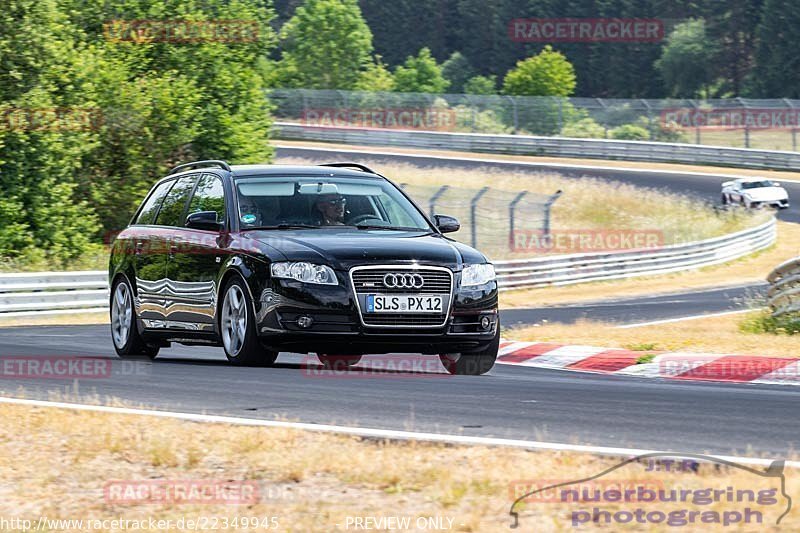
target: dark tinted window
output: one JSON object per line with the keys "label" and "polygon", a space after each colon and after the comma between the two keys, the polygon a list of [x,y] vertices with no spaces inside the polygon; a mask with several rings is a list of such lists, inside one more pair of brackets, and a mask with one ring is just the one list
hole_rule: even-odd
{"label": "dark tinted window", "polygon": [[171,180],[158,185],[152,193],[147,199],[142,208],[134,224],[148,225],[154,223],[155,217],[162,202],[167,193],[175,181]]}
{"label": "dark tinted window", "polygon": [[202,211],[215,211],[217,214],[217,221],[221,222],[225,220],[225,207],[223,187],[221,180],[217,177],[209,174],[205,174],[200,179],[189,206],[189,214]]}
{"label": "dark tinted window", "polygon": [[179,179],[172,188],[164,200],[161,208],[158,213],[156,220],[156,225],[169,226],[184,226],[185,221],[183,216],[189,196],[197,179],[197,175],[191,175]]}

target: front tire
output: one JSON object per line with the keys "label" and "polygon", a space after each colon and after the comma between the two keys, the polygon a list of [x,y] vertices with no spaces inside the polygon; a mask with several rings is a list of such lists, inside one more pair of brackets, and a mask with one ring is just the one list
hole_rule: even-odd
{"label": "front tire", "polygon": [[494,365],[496,361],[499,349],[500,336],[499,327],[495,337],[487,347],[479,352],[455,354],[440,354],[440,359],[444,367],[450,374],[459,375],[482,375],[490,371]]}
{"label": "front tire", "polygon": [[220,332],[225,353],[230,363],[240,366],[271,366],[277,358],[278,352],[266,350],[261,344],[256,332],[254,311],[244,283],[240,278],[234,277],[225,285],[220,321]]}
{"label": "front tire", "polygon": [[127,278],[123,276],[117,279],[112,288],[110,300],[110,316],[112,339],[116,353],[122,358],[145,356],[154,359],[159,351],[159,346],[147,344],[138,330],[136,313],[133,303],[133,291]]}

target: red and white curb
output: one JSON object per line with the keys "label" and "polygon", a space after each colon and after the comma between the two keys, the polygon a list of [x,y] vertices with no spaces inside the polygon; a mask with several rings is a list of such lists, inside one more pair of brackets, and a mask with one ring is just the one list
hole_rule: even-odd
{"label": "red and white curb", "polygon": [[[497,364],[511,365],[654,378],[765,384],[800,385],[800,358],[749,356],[738,355],[682,352],[663,352],[659,353],[605,348],[582,345],[564,345],[541,342],[526,342],[502,341],[500,348]],[[654,355],[648,362],[637,363],[644,355]]]}

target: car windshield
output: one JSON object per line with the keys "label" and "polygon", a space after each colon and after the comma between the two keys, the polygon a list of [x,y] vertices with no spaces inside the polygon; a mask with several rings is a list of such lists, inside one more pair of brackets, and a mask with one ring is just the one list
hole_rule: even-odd
{"label": "car windshield", "polygon": [[397,229],[421,231],[431,231],[430,225],[414,205],[390,182],[379,179],[363,179],[342,177],[294,176],[251,176],[238,178],[235,183],[239,218],[242,229],[262,228],[281,229],[342,226],[366,229]]}
{"label": "car windshield", "polygon": [[774,184],[770,181],[759,181],[743,182],[742,189],[750,189],[768,187],[772,187]]}

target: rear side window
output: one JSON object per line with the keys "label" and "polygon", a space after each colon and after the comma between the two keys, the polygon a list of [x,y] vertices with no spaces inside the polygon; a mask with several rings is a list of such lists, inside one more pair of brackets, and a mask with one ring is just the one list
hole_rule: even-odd
{"label": "rear side window", "polygon": [[154,224],[156,215],[163,200],[174,183],[174,180],[169,180],[158,185],[145,202],[136,219],[135,224],[142,225],[149,225]]}
{"label": "rear side window", "polygon": [[162,226],[184,226],[183,215],[191,192],[197,179],[197,175],[191,175],[180,178],[171,189],[164,200],[161,208],[158,212],[155,224]]}
{"label": "rear side window", "polygon": [[204,174],[200,179],[189,206],[188,214],[204,211],[215,211],[217,214],[217,221],[222,223],[225,219],[225,206],[223,185],[220,179],[214,175]]}

